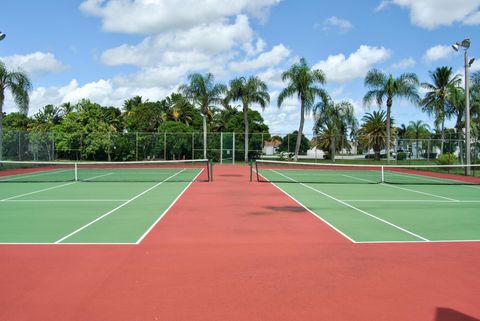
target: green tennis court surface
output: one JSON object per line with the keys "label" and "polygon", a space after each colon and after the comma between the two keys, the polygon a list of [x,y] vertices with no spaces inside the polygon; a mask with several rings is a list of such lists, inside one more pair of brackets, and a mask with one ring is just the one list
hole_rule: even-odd
{"label": "green tennis court surface", "polygon": [[480,186],[476,185],[460,184],[455,180],[402,172],[384,173],[399,181],[397,184],[378,183],[379,174],[369,170],[324,170],[296,169],[279,167],[258,169],[260,180],[270,181],[298,202],[353,242],[417,242],[440,241],[480,241]]}
{"label": "green tennis court surface", "polygon": [[172,167],[145,165],[131,167],[121,166],[94,166],[78,169],[76,181],[74,170],[70,168],[37,167],[34,171],[26,173],[22,169],[13,175],[0,176],[0,243],[104,243],[135,244],[141,241],[155,224],[188,186],[192,182],[200,178],[208,180],[203,163],[196,168],[186,165]]}

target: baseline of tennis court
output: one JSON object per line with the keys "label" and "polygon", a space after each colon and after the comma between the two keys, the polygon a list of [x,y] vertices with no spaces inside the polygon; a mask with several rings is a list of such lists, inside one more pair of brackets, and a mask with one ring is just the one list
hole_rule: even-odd
{"label": "baseline of tennis court", "polygon": [[[435,242],[480,241],[480,187],[475,185],[449,184],[434,184],[437,178],[417,176],[412,179],[429,180],[431,184],[361,184],[370,182],[364,171],[358,171],[358,178],[355,172],[329,171],[314,172],[306,170],[282,169],[263,169],[259,174],[351,241],[357,243],[384,242]],[[314,175],[321,175],[330,177],[348,175],[348,180],[357,180],[360,184],[302,182],[306,175],[314,181]],[[412,175],[401,173],[400,175]]]}
{"label": "baseline of tennis court", "polygon": [[[64,176],[72,177],[71,169],[56,169],[4,176],[0,177],[0,216],[0,244],[138,244],[191,184],[205,170],[200,168],[127,169],[95,168],[83,173],[83,181],[66,181]],[[132,181],[125,181],[125,175],[132,176]]]}

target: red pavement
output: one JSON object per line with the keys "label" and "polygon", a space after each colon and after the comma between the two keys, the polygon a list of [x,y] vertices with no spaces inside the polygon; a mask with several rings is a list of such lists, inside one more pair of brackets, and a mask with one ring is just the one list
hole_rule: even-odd
{"label": "red pavement", "polygon": [[320,320],[390,321],[395,320],[469,321],[480,319],[480,243],[420,244],[352,244],[268,183],[248,183],[248,166],[216,166],[214,183],[194,183],[140,245],[124,246],[22,246],[0,245],[0,321],[35,320],[117,320],[243,320],[247,321]]}

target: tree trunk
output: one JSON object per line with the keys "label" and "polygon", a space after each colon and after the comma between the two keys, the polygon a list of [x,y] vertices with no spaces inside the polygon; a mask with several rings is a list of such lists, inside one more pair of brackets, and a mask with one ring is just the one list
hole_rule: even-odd
{"label": "tree trunk", "polygon": [[298,131],[296,143],[294,160],[297,161],[298,161],[298,157],[301,141],[303,130],[304,125],[304,121],[305,103],[303,99],[301,101],[301,115],[299,129]]}
{"label": "tree trunk", "polygon": [[444,152],[444,148],[445,132],[445,126],[444,128],[445,122],[445,117],[442,116],[441,133],[441,143],[440,154],[443,154]]}
{"label": "tree trunk", "polygon": [[248,113],[248,106],[247,106],[244,104],[243,108],[244,118],[245,132],[244,130],[245,144],[245,159],[244,157],[245,162],[248,162],[248,158],[249,142],[249,132]]}
{"label": "tree trunk", "polygon": [[208,117],[204,114],[202,114],[203,118],[203,145],[204,145],[203,149],[203,153],[204,159],[207,159],[207,126],[206,117]]}
{"label": "tree trunk", "polygon": [[459,149],[460,163],[463,164],[464,154],[463,152],[464,148],[463,149],[464,140],[461,121],[461,117],[459,114],[457,117],[456,127],[458,139],[457,140],[459,143]]}
{"label": "tree trunk", "polygon": [[331,160],[334,164],[335,160],[336,143],[336,141],[335,136],[332,137],[331,146],[331,152],[330,150],[331,156]]}
{"label": "tree trunk", "polygon": [[390,120],[391,114],[392,99],[390,96],[387,101],[387,105],[386,124],[386,147],[387,159],[387,163],[390,162],[390,138],[391,132],[390,134],[391,124],[391,118]]}

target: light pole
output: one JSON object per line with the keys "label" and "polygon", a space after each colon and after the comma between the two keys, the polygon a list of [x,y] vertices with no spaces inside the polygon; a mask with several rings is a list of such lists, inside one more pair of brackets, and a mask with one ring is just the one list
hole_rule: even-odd
{"label": "light pole", "polygon": [[0,41],[4,39],[6,36],[6,34],[0,31]]}
{"label": "light pole", "polygon": [[471,175],[471,170],[470,166],[471,164],[470,131],[470,109],[469,76],[469,68],[473,63],[475,59],[473,58],[469,60],[468,54],[468,50],[470,46],[471,42],[469,38],[463,40],[458,42],[451,47],[456,51],[458,51],[460,47],[464,49],[465,87],[465,146],[466,164],[465,171],[465,175]]}

